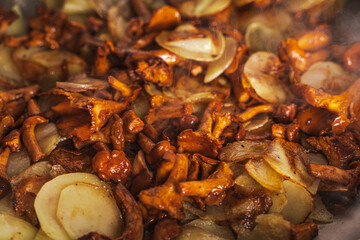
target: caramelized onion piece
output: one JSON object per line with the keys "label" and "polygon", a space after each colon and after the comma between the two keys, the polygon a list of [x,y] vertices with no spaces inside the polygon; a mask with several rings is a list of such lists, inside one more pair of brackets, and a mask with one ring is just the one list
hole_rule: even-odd
{"label": "caramelized onion piece", "polygon": [[254,158],[258,158],[261,157],[264,152],[267,148],[270,143],[271,142],[267,140],[261,141],[256,141],[247,140],[243,141],[239,141],[231,143],[224,147],[219,150],[219,154],[218,157],[221,161],[232,162],[242,161]]}
{"label": "caramelized onion piece", "polygon": [[225,37],[225,47],[224,52],[220,58],[214,61],[209,64],[204,78],[204,82],[207,83],[211,82],[213,80],[219,76],[229,67],[232,62],[234,58],[236,53],[237,43],[235,39],[231,37]]}
{"label": "caramelized onion piece", "polygon": [[244,71],[242,76],[242,80],[244,88],[254,93],[254,97],[258,98],[263,101],[275,104],[283,103],[287,102],[290,98],[290,93],[286,86],[279,78],[281,71],[281,63],[279,59],[275,54],[268,52],[256,52],[250,56],[246,63],[245,62]]}
{"label": "caramelized onion piece", "polygon": [[230,0],[199,0],[195,1],[186,1],[182,3],[179,7],[179,10],[181,14],[187,17],[203,17],[208,15],[212,15],[220,12],[227,8],[231,4]]}
{"label": "caramelized onion piece", "polygon": [[348,87],[352,84],[353,80],[350,74],[349,74],[339,65],[335,63],[331,62],[317,62],[310,67],[301,77],[300,82],[304,84],[308,84],[316,89],[322,89],[326,92],[333,94],[338,94],[348,89]]}
{"label": "caramelized onion piece", "polygon": [[[218,31],[214,33],[207,31],[195,28],[194,26],[186,24],[188,25],[181,25],[173,32],[166,31],[162,31],[156,38],[156,42],[162,47],[186,59],[209,62],[215,61],[221,57],[224,51],[225,47],[225,39],[222,33]],[[171,40],[169,38],[174,32],[179,35],[184,34],[192,33],[194,32],[193,36],[191,35],[186,37],[188,38]]]}

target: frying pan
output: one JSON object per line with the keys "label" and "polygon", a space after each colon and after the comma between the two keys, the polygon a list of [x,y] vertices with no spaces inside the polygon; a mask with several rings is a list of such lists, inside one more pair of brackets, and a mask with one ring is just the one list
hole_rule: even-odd
{"label": "frying pan", "polygon": [[[358,195],[350,205],[345,207],[343,211],[337,213],[334,217],[333,223],[327,224],[319,225],[319,235],[314,239],[319,240],[360,240],[360,196]],[[339,15],[333,23],[335,27],[334,41],[348,45],[352,44],[360,40],[360,0],[348,0],[344,9]],[[25,17],[33,15],[39,2],[38,0],[0,0],[0,7],[10,8],[15,3],[19,5],[22,10]]]}

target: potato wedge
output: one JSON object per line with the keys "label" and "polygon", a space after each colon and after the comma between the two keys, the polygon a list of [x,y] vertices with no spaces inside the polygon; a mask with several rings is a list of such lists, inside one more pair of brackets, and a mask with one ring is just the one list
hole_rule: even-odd
{"label": "potato wedge", "polygon": [[300,145],[292,142],[288,142],[283,139],[278,138],[273,140],[265,152],[263,156],[264,160],[277,172],[284,177],[288,179],[305,187],[309,187],[315,182],[315,178],[308,173],[305,163],[307,165],[309,161],[305,151]]}
{"label": "potato wedge", "polygon": [[[114,238],[120,236],[122,223],[121,214],[112,195],[104,189],[94,185],[85,183],[77,183],[68,186],[63,189],[60,194],[57,211],[57,217],[68,234],[72,239],[76,239],[90,232],[95,232]],[[99,206],[101,206],[101,211],[99,211]]]}
{"label": "potato wedge", "polygon": [[37,229],[32,225],[24,220],[21,219],[7,214],[1,213],[0,216],[0,240],[7,240],[11,239],[16,240],[32,240],[35,236],[37,232]]}
{"label": "potato wedge", "polygon": [[73,184],[81,182],[95,185],[105,189],[109,189],[108,185],[100,180],[97,176],[87,173],[71,173],[67,174],[61,175],[55,178],[43,185],[36,197],[34,204],[35,210],[41,227],[46,234],[51,238],[60,240],[65,239],[71,239],[67,233],[62,226],[56,215],[58,204],[59,199],[61,191],[66,187]]}
{"label": "potato wedge", "polygon": [[284,191],[283,185],[282,183],[283,177],[271,168],[267,162],[260,158],[261,159],[252,159],[247,162],[245,166],[246,169],[250,176],[254,178],[257,182],[265,188],[278,193],[283,193]]}
{"label": "potato wedge", "polygon": [[283,182],[285,190],[285,195],[287,199],[287,203],[281,212],[281,215],[287,220],[294,224],[298,224],[304,221],[309,214],[310,214],[313,209],[314,203],[313,199],[310,193],[303,187],[297,184],[287,180]]}

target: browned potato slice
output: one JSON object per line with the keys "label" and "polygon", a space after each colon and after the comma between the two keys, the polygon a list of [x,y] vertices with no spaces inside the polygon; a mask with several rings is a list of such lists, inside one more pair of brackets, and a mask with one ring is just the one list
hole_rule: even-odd
{"label": "browned potato slice", "polygon": [[309,192],[303,187],[297,184],[287,180],[283,182],[285,190],[285,195],[287,199],[287,203],[281,212],[284,218],[292,223],[297,224],[303,222],[313,209],[314,204],[313,203],[313,199]]}
{"label": "browned potato slice", "polygon": [[309,187],[315,182],[315,178],[309,174],[305,165],[309,161],[305,151],[300,145],[292,142],[288,142],[283,139],[276,139],[271,142],[268,148],[265,152],[263,156],[264,160],[277,172],[284,177],[288,179],[305,187]]}
{"label": "browned potato slice", "polygon": [[260,184],[265,188],[278,193],[283,193],[284,191],[283,185],[282,183],[283,177],[271,168],[268,163],[266,163],[263,159],[259,158],[261,159],[252,159],[247,162],[245,166],[246,169],[250,176],[252,177]]}
{"label": "browned potato slice", "polygon": [[282,215],[276,214],[262,214],[257,217],[255,221],[257,224],[252,231],[246,231],[246,230],[239,232],[238,239],[251,240],[291,240],[291,223],[283,219]]}

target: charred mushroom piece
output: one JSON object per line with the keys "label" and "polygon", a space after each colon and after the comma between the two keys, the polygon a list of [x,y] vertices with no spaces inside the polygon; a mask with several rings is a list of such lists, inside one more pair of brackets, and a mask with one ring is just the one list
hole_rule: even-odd
{"label": "charred mushroom piece", "polygon": [[34,207],[34,201],[36,196],[40,189],[46,182],[50,180],[50,178],[44,177],[39,177],[35,175],[28,178],[23,179],[14,189],[14,200],[13,204],[16,213],[20,215],[25,215],[26,219],[28,219],[33,225],[37,226],[38,222]]}
{"label": "charred mushroom piece", "polygon": [[132,239],[137,240],[141,240],[143,236],[144,229],[142,215],[138,205],[131,194],[128,191],[121,183],[118,183],[114,191],[114,195],[118,205],[122,212],[124,217],[125,230],[122,235],[117,239],[122,240],[128,240]]}

